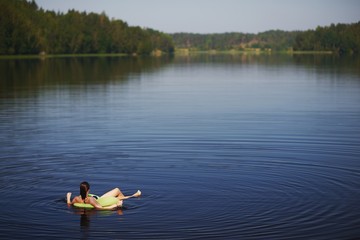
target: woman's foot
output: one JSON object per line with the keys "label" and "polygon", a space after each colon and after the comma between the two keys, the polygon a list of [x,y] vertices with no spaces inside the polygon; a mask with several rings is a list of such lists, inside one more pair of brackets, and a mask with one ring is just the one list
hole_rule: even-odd
{"label": "woman's foot", "polygon": [[141,196],[141,192],[139,189],[134,195],[133,193],[133,197],[140,197]]}

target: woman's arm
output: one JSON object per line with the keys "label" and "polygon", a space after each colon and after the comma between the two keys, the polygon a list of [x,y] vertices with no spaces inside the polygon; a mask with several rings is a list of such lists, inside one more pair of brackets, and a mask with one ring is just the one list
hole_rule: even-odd
{"label": "woman's arm", "polygon": [[70,192],[68,192],[66,197],[67,199],[67,204],[69,205],[73,205],[75,203],[82,203],[81,197],[79,200],[79,196],[74,197],[71,202],[71,197],[72,193]]}
{"label": "woman's arm", "polygon": [[71,200],[71,196],[72,194],[73,193],[69,192],[67,194],[67,204],[70,205],[72,204]]}

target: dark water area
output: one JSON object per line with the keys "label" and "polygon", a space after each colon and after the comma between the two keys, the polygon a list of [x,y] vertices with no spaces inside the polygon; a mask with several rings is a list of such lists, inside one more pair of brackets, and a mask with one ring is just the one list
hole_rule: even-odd
{"label": "dark water area", "polygon": [[[352,56],[342,57],[327,55],[198,55],[190,56],[159,58],[124,58],[115,57],[27,59],[0,59],[0,205],[0,239],[6,239],[224,239],[283,239],[296,238],[319,239],[360,239],[360,58]],[[84,211],[66,206],[65,196],[68,191],[78,195],[79,183],[84,180],[90,181],[92,193],[100,194],[117,186],[129,195],[140,189],[143,193],[142,197],[125,201],[124,208],[117,211]]]}

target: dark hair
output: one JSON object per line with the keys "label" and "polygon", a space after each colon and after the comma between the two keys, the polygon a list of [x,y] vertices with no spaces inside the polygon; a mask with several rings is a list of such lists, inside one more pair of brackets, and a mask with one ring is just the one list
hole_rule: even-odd
{"label": "dark hair", "polygon": [[90,188],[90,186],[88,182],[85,181],[81,183],[80,186],[80,194],[82,199],[85,200],[85,198],[88,196],[86,195],[88,191]]}

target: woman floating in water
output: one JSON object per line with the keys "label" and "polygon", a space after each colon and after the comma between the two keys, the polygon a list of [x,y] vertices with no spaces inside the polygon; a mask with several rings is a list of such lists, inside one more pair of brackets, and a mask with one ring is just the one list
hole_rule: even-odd
{"label": "woman floating in water", "polygon": [[138,197],[142,194],[139,190],[134,194],[129,196],[125,196],[118,187],[108,192],[101,196],[97,199],[90,194],[89,196],[90,190],[90,186],[88,182],[82,182],[80,185],[80,195],[73,198],[71,202],[71,192],[67,193],[67,205],[73,205],[79,207],[90,208],[94,208],[98,210],[112,210],[118,207],[121,207],[124,200],[134,197]]}

